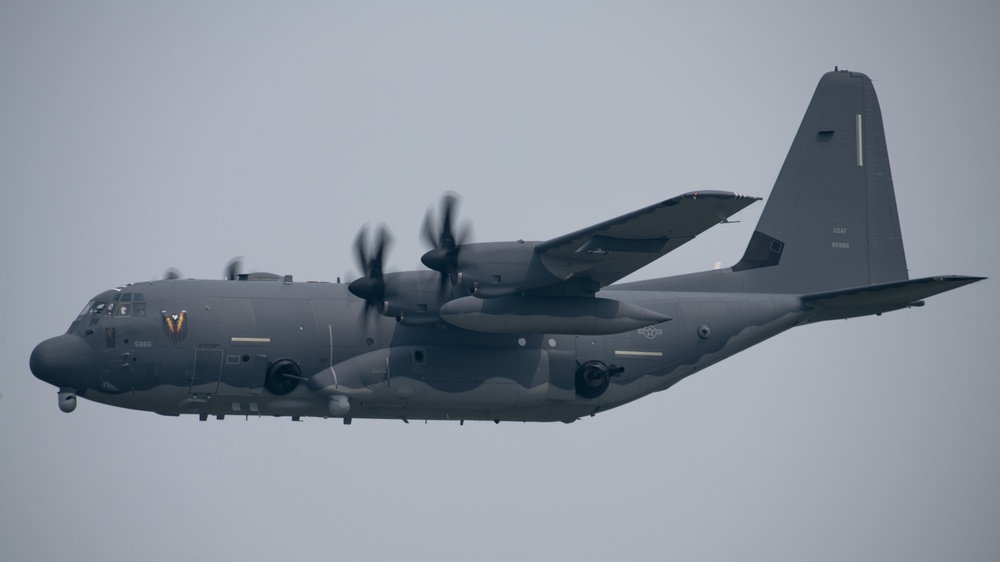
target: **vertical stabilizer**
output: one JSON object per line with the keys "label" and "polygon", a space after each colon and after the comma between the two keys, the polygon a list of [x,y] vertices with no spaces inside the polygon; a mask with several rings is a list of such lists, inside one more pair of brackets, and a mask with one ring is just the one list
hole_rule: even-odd
{"label": "vertical stabilizer", "polygon": [[819,83],[777,179],[755,231],[741,261],[732,268],[739,280],[736,284],[746,290],[776,293],[807,293],[905,280],[908,276],[880,109],[871,80],[865,74],[844,71],[826,73]]}

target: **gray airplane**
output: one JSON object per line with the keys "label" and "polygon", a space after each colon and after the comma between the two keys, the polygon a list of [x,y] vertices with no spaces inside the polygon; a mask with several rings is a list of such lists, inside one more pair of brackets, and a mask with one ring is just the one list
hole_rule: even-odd
{"label": "gray airplane", "polygon": [[879,105],[870,78],[857,72],[833,71],[821,79],[742,259],[730,268],[622,284],[613,284],[760,199],[724,191],[691,192],[545,242],[467,243],[455,223],[456,197],[446,194],[437,213],[428,212],[422,234],[433,248],[422,257],[427,271],[382,272],[389,236],[384,228],[362,230],[354,245],[364,276],[348,284],[295,282],[290,275],[242,274],[238,263],[231,263],[225,280],[168,279],[127,285],[96,295],[63,334],[40,343],[29,357],[33,375],[57,387],[60,410],[72,412],[79,396],[101,403],[167,415],[333,417],[348,423],[355,418],[572,422],[669,387],[693,373],[793,327],[814,322],[878,314],[924,304],[922,299],[983,279],[954,275],[915,279],[908,276]]}

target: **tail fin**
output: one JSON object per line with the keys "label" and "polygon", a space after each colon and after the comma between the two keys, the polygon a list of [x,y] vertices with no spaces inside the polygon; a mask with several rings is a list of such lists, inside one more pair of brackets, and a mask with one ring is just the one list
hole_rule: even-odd
{"label": "tail fin", "polygon": [[802,294],[905,280],[908,276],[880,109],[871,80],[863,73],[836,71],[824,75],[818,85],[743,258],[731,270],[740,278],[737,284],[744,289],[765,292]]}

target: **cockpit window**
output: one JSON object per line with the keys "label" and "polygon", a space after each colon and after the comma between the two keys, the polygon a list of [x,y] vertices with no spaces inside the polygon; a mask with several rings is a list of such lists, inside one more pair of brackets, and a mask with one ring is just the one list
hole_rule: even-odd
{"label": "cockpit window", "polygon": [[90,307],[89,314],[94,315],[100,314],[105,311],[108,304],[107,302],[99,301],[92,301]]}
{"label": "cockpit window", "polygon": [[[78,317],[90,315],[96,317],[102,315],[121,317],[144,317],[146,305],[143,293],[124,293],[120,292],[113,295],[102,295],[98,297],[111,300],[91,300],[82,310]],[[97,322],[95,317],[91,323]]]}
{"label": "cockpit window", "polygon": [[78,316],[78,317],[93,313],[93,308],[95,304],[95,300],[91,300],[83,309]]}
{"label": "cockpit window", "polygon": [[145,316],[145,303],[140,302],[138,303],[119,303],[115,310],[115,316],[122,317],[132,316],[136,317]]}
{"label": "cockpit window", "polygon": [[113,315],[119,317],[124,317],[133,316],[138,317],[145,316],[145,303],[142,293],[126,293],[119,295],[118,303],[111,303],[109,306],[109,314],[112,314],[113,308]]}

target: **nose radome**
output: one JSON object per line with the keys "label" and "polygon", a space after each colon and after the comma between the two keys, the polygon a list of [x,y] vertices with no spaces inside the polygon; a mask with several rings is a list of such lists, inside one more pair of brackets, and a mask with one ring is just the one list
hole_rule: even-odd
{"label": "nose radome", "polygon": [[31,372],[38,378],[57,387],[70,387],[80,391],[85,390],[89,385],[91,366],[91,349],[80,337],[73,334],[65,334],[44,341],[36,346],[31,354],[29,362]]}

